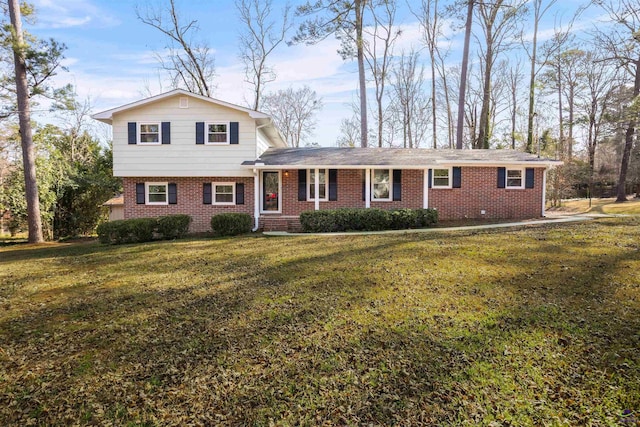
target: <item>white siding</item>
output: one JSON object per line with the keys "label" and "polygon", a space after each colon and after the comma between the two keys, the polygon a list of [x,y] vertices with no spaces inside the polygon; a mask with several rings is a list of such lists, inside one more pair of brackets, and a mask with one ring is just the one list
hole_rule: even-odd
{"label": "white siding", "polygon": [[[113,159],[115,176],[126,177],[144,176],[149,177],[157,176],[170,177],[201,176],[253,176],[251,171],[240,166],[243,161],[256,159],[256,123],[247,113],[229,108],[212,104],[192,97],[189,100],[189,108],[179,108],[180,95],[172,97],[119,113],[113,114]],[[199,145],[195,143],[196,133],[195,122],[239,122],[239,144],[209,145]],[[128,122],[171,122],[171,143],[156,145],[128,145]]]}
{"label": "white siding", "polygon": [[268,140],[261,129],[258,129],[257,134],[256,155],[255,157],[257,158],[269,148],[269,145]]}

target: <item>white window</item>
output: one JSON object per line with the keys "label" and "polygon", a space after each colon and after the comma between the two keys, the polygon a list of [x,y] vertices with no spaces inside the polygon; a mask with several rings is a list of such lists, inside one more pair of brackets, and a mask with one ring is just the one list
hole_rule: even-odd
{"label": "white window", "polygon": [[164,205],[168,204],[168,183],[145,183],[146,189],[146,204],[155,205]]}
{"label": "white window", "polygon": [[510,188],[519,189],[524,188],[524,173],[522,169],[506,169],[506,188]]}
{"label": "white window", "polygon": [[160,123],[139,123],[138,139],[139,137],[138,143],[143,144],[161,144],[161,128]]}
{"label": "white window", "polygon": [[206,123],[206,133],[207,131],[206,142],[208,144],[229,144],[228,130],[229,126],[228,123]]}
{"label": "white window", "polygon": [[212,183],[213,195],[213,205],[231,205],[235,204],[235,183]]}
{"label": "white window", "polygon": [[451,168],[445,169],[432,169],[432,188],[451,188]]}
{"label": "white window", "polygon": [[[327,195],[327,179],[328,173],[326,169],[318,169],[319,193],[319,200],[325,201],[328,200]],[[315,169],[311,169],[307,171],[308,175],[307,184],[308,182],[308,200],[315,200]]]}
{"label": "white window", "polygon": [[372,200],[377,201],[391,201],[391,181],[392,173],[390,169],[382,169],[378,170],[372,170]]}

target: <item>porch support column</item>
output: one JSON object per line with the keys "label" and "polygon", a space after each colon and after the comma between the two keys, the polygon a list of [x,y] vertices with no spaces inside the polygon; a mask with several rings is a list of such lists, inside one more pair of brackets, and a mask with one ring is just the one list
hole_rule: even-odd
{"label": "porch support column", "polygon": [[260,206],[260,171],[256,169],[253,169],[254,179],[254,227],[252,231],[256,232],[259,228]]}
{"label": "porch support column", "polygon": [[313,170],[314,176],[314,195],[315,193],[314,202],[314,208],[317,212],[319,209],[319,200],[320,202],[319,193],[320,184],[319,181],[319,171],[317,168]]}
{"label": "porch support column", "polygon": [[541,197],[542,199],[541,216],[544,217],[546,216],[546,187],[546,176],[547,168],[543,168],[542,192],[542,196]]}
{"label": "porch support column", "polygon": [[370,208],[371,206],[371,169],[366,168],[368,169],[365,169],[365,208]]}
{"label": "porch support column", "polygon": [[428,181],[428,169],[424,169],[423,174],[423,208],[426,209],[429,207],[429,196],[428,192],[429,188]]}

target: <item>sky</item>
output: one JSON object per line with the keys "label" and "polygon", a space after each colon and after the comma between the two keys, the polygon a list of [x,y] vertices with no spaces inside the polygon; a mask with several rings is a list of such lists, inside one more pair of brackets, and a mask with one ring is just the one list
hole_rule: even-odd
{"label": "sky", "polygon": [[[122,105],[148,96],[149,92],[156,94],[172,89],[158,70],[157,53],[162,53],[167,43],[159,31],[139,21],[136,16],[136,6],[167,4],[168,0],[33,0],[37,18],[34,24],[25,23],[25,29],[40,37],[53,38],[67,45],[64,64],[69,69],[55,77],[57,83],[70,83],[74,85],[80,102],[89,98],[94,113]],[[308,84],[322,99],[324,107],[319,114],[315,132],[310,141],[325,146],[334,146],[338,137],[341,120],[352,116],[350,104],[357,99],[357,70],[354,61],[344,61],[337,53],[339,42],[331,37],[310,47],[306,45],[281,46],[269,59],[277,74],[277,80],[267,85],[266,92],[291,87],[298,88]],[[197,20],[200,30],[196,38],[208,42],[214,52],[217,76],[212,97],[248,107],[249,87],[244,81],[243,65],[238,56],[238,32],[241,26],[233,0],[175,0],[183,20]],[[402,1],[398,22],[403,31],[395,47],[395,52],[422,48],[420,27],[411,13]],[[540,28],[542,36],[553,27],[553,17],[564,17],[565,22],[580,1],[576,0],[559,0],[559,4]],[[462,49],[461,33],[449,27],[452,53],[450,61],[458,61],[456,53]],[[274,0],[274,9],[282,8],[285,0]],[[42,113],[36,120],[47,121],[47,115]],[[585,17],[580,25],[586,25],[590,18]],[[368,102],[372,105],[373,98],[370,94]]]}

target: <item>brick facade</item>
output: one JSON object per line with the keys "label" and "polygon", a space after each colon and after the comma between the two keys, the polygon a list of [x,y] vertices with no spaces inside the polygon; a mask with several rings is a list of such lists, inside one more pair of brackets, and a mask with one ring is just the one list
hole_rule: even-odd
{"label": "brick facade", "polygon": [[[254,208],[254,191],[253,178],[241,177],[191,177],[187,178],[181,177],[138,177],[132,178],[123,178],[125,210],[124,208],[124,219],[142,217],[155,217],[174,214],[187,214],[193,217],[189,232],[205,232],[211,230],[210,221],[212,216],[219,213],[236,212],[247,213],[253,216]],[[203,203],[203,183],[224,182],[244,183],[244,205],[211,205]],[[177,183],[177,204],[167,205],[154,205],[136,204],[136,184],[145,182],[158,182]]]}
{"label": "brick facade", "polygon": [[[141,178],[124,178],[125,218],[150,217],[181,213],[192,216],[191,232],[204,232],[210,230],[210,220],[213,215],[226,212],[254,213],[254,178],[241,177],[229,178],[208,177],[204,178]],[[438,209],[440,220],[472,218],[516,219],[541,217],[544,168],[535,168],[533,189],[511,189],[497,188],[497,167],[461,167],[461,188],[442,189],[434,188],[429,189],[429,207]],[[281,213],[261,214],[260,225],[264,230],[297,230],[299,226],[298,216],[301,212],[314,209],[314,201],[298,201],[298,170],[282,170]],[[366,207],[362,196],[363,182],[363,170],[340,169],[337,175],[337,201],[320,201],[320,209],[331,209],[345,207]],[[403,208],[423,208],[424,171],[420,169],[402,171],[401,192],[401,201],[371,202],[371,207],[386,209]],[[226,182],[244,183],[244,205],[220,206],[203,204],[203,183]],[[177,205],[150,205],[136,204],[136,182],[165,182],[177,184]]]}

